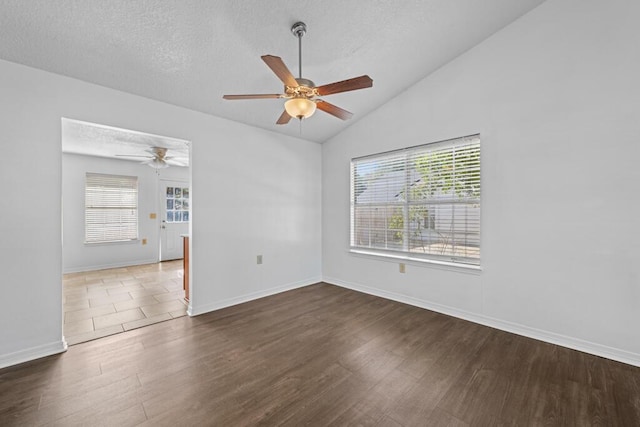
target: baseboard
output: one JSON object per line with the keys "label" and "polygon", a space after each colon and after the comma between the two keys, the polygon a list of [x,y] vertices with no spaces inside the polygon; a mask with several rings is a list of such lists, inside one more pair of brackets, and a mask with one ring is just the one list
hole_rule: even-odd
{"label": "baseboard", "polygon": [[214,303],[196,307],[189,306],[187,313],[190,316],[195,316],[203,314],[250,301],[268,296],[299,288],[311,285],[322,281],[321,277],[319,276],[295,282],[243,295],[236,297],[218,301]]}
{"label": "baseboard", "polygon": [[16,352],[0,356],[0,369],[48,356],[64,352],[67,350],[67,344],[65,340],[63,340],[52,343],[34,347]]}
{"label": "baseboard", "polygon": [[640,354],[587,341],[502,320],[419,299],[358,284],[330,277],[324,277],[323,281],[327,283],[391,300],[415,306],[469,321],[530,338],[554,344],[631,365],[640,367]]}
{"label": "baseboard", "polygon": [[96,265],[88,266],[81,266],[75,267],[63,268],[63,274],[92,271],[116,268],[130,267],[139,265],[152,264],[158,263],[158,260],[154,258],[155,259],[150,259],[130,261],[126,261],[114,263]]}

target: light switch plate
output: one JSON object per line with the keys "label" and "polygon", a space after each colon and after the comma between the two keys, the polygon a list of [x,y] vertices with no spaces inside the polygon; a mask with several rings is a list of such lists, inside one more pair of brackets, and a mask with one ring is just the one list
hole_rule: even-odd
{"label": "light switch plate", "polygon": [[406,267],[404,263],[400,263],[399,266],[399,272],[401,273],[405,273],[406,269]]}
{"label": "light switch plate", "polygon": [[262,264],[263,262],[262,255],[257,255],[257,264]]}
{"label": "light switch plate", "polygon": [[150,219],[156,219],[157,216],[156,213],[150,213],[149,215]]}

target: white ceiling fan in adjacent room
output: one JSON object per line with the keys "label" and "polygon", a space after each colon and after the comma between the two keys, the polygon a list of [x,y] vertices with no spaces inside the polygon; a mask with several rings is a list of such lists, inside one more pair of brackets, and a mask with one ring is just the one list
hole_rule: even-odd
{"label": "white ceiling fan in adjacent room", "polygon": [[163,147],[153,147],[144,151],[151,155],[132,155],[126,154],[122,155],[118,154],[115,156],[126,158],[143,158],[148,159],[141,162],[141,164],[145,164],[155,169],[159,169],[166,168],[170,166],[177,166],[186,167],[187,165],[171,156],[167,156],[168,149]]}

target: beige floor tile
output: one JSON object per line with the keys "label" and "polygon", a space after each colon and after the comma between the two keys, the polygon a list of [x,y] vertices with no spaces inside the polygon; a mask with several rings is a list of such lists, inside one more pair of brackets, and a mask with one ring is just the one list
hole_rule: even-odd
{"label": "beige floor tile", "polygon": [[139,298],[145,296],[163,294],[161,293],[166,293],[169,291],[165,288],[160,286],[156,286],[151,288],[150,288],[131,291],[130,294],[133,298]]}
{"label": "beige floor tile", "polygon": [[90,273],[85,276],[87,281],[98,281],[96,280],[107,281],[117,279],[117,275],[103,272],[93,272],[95,273]]}
{"label": "beige floor tile", "polygon": [[103,306],[73,311],[65,312],[65,323],[78,321],[80,320],[89,319],[96,316],[99,316],[111,313],[115,313],[115,309],[112,304]]}
{"label": "beige floor tile", "polygon": [[87,294],[88,298],[96,298],[107,297],[108,295],[106,289],[97,288],[87,289]]}
{"label": "beige floor tile", "polygon": [[[185,315],[186,307],[182,285],[182,260],[163,263],[79,273],[66,274],[63,278],[63,307],[65,315],[64,335],[70,345],[133,329]],[[145,307],[147,314],[141,308]]]}
{"label": "beige floor tile", "polygon": [[144,306],[141,308],[144,313],[147,317],[152,317],[161,313],[165,312],[169,312],[182,310],[186,307],[184,303],[178,300],[171,301],[163,302],[148,306]]}
{"label": "beige floor tile", "polygon": [[156,316],[151,317],[129,322],[125,323],[122,325],[125,331],[126,331],[138,328],[160,322],[173,319],[173,317],[168,313],[163,313]]}
{"label": "beige floor tile", "polygon": [[158,301],[155,297],[151,296],[142,297],[125,301],[114,303],[114,305],[117,311],[123,311],[144,306],[146,306],[158,303]]}
{"label": "beige floor tile", "polygon": [[179,284],[171,283],[169,281],[169,283],[162,285],[170,292],[179,291],[183,290],[183,284],[181,281]]}
{"label": "beige floor tile", "polygon": [[184,290],[180,289],[179,291],[175,291],[156,295],[153,297],[160,302],[165,302],[167,301],[183,299],[185,295]]}
{"label": "beige floor tile", "polygon": [[129,292],[135,290],[143,289],[142,285],[140,284],[132,284],[134,285],[115,287],[107,290],[108,294],[111,295],[115,295]]}
{"label": "beige floor tile", "polygon": [[85,273],[81,272],[77,272],[79,273],[69,273],[64,275],[63,279],[63,283],[83,282],[84,284],[85,280]]}
{"label": "beige floor tile", "polygon": [[113,281],[115,282],[102,283],[104,282],[96,283],[91,285],[87,285],[87,289],[89,290],[96,289],[101,289],[107,291],[110,289],[123,287],[122,283],[118,281]]}
{"label": "beige floor tile", "polygon": [[84,299],[70,300],[72,301],[66,300],[63,305],[65,313],[66,312],[71,311],[75,311],[85,309],[89,309],[90,307],[89,300],[85,298]]}
{"label": "beige floor tile", "polygon": [[64,335],[68,345],[72,345],[111,335],[125,331],[121,325],[115,325],[115,326],[76,335],[68,336]]}
{"label": "beige floor tile", "polygon": [[92,317],[88,319],[80,320],[78,321],[65,323],[63,327],[63,334],[66,336],[70,336],[93,331],[94,330],[93,326],[93,322]]}
{"label": "beige floor tile", "polygon": [[91,307],[97,307],[115,303],[118,302],[130,300],[132,299],[128,292],[127,293],[119,294],[102,297],[96,298],[90,298],[89,301]]}
{"label": "beige floor tile", "polygon": [[141,319],[145,317],[145,314],[138,308],[133,309],[95,317],[93,319],[95,330],[97,330],[109,327],[116,325],[120,325],[132,321]]}
{"label": "beige floor tile", "polygon": [[146,289],[155,288],[161,286],[159,282],[160,281],[155,280],[151,281],[141,282],[142,286]]}
{"label": "beige floor tile", "polygon": [[79,288],[64,289],[62,292],[66,299],[70,300],[71,299],[85,298],[89,298],[89,295],[87,291],[87,287],[83,286]]}
{"label": "beige floor tile", "polygon": [[183,310],[179,310],[170,312],[171,317],[174,318],[182,317],[187,315],[187,307],[185,306]]}
{"label": "beige floor tile", "polygon": [[103,284],[108,285],[106,284],[116,283],[121,284],[121,281],[122,279],[116,275],[117,276],[103,278],[102,280]]}

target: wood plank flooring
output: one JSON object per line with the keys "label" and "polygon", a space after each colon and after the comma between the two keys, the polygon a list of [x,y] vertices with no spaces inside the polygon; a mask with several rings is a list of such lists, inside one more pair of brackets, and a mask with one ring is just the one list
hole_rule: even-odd
{"label": "wood plank flooring", "polygon": [[445,426],[543,425],[560,426],[640,426],[640,369],[616,362],[474,324],[429,311],[326,284],[318,284],[191,318],[185,317],[70,347],[67,353],[0,370],[0,426],[76,425],[145,426],[181,425],[216,426],[280,425]]}

